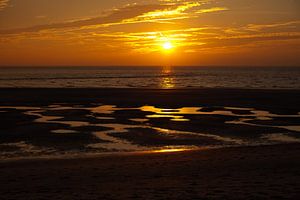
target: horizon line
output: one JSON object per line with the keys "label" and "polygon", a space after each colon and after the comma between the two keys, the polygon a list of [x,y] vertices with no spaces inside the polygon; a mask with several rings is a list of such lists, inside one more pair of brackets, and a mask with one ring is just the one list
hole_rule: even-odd
{"label": "horizon line", "polygon": [[91,67],[89,68],[98,67],[108,67],[106,68],[115,67],[160,67],[204,67],[275,67],[300,67],[300,65],[175,65],[171,66],[155,65],[5,65],[1,66],[0,64],[0,68],[20,68],[24,67],[31,68],[29,67],[35,68],[35,67],[39,68],[48,67],[48,68],[52,67],[56,68],[63,67],[67,68],[70,67]]}

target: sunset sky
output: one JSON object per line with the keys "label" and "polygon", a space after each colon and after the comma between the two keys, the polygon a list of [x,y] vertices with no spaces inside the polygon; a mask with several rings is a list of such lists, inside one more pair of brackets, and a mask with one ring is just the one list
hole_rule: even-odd
{"label": "sunset sky", "polygon": [[222,65],[300,66],[300,0],[201,0],[195,1],[187,0],[77,0],[0,0],[0,66],[74,66],[133,65],[181,65],[187,66]]}

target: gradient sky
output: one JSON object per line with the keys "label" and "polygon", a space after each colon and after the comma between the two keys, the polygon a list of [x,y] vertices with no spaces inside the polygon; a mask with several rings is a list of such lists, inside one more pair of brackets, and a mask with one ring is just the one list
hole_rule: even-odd
{"label": "gradient sky", "polygon": [[[0,0],[0,66],[50,66],[59,65],[63,66],[82,65],[94,66],[111,65],[163,65],[167,63],[171,65],[229,65],[300,66],[300,0],[201,0],[197,1],[187,0],[65,0]],[[162,47],[165,42],[170,42],[175,47],[170,51],[166,51]]]}

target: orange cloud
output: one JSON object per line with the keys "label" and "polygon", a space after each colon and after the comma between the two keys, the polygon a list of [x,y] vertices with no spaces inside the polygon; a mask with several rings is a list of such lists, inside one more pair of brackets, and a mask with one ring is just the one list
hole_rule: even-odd
{"label": "orange cloud", "polygon": [[1,10],[7,6],[9,1],[10,0],[0,0],[0,10]]}
{"label": "orange cloud", "polygon": [[228,8],[224,7],[212,7],[214,8],[202,9],[196,12],[197,14],[208,13],[214,12],[225,11],[230,10]]}
{"label": "orange cloud", "polygon": [[0,30],[0,34],[15,34],[27,32],[35,32],[43,30],[54,29],[72,28],[88,26],[97,25],[102,25],[119,22],[126,19],[130,19],[151,11],[158,9],[160,9],[166,7],[165,5],[135,5],[133,6],[129,6],[121,8],[116,10],[112,13],[106,16],[97,17],[88,19],[60,23],[50,24],[40,25],[31,27],[15,29],[5,30]]}

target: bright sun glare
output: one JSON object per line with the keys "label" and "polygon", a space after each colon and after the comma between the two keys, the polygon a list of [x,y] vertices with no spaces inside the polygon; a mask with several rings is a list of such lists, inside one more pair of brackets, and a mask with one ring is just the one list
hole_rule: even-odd
{"label": "bright sun glare", "polygon": [[171,42],[168,41],[163,44],[163,48],[166,50],[169,50],[173,48],[173,46]]}

